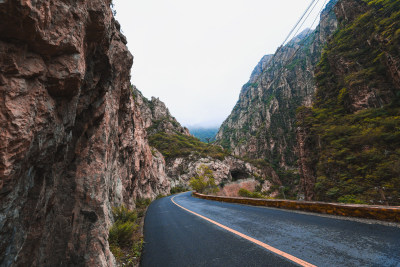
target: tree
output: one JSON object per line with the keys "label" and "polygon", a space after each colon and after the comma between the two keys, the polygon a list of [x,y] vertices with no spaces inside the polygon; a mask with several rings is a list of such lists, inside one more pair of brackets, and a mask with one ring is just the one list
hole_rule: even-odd
{"label": "tree", "polygon": [[219,187],[215,184],[215,181],[212,170],[207,166],[203,164],[196,171],[196,175],[190,179],[190,185],[192,189],[199,193],[215,193],[219,191]]}

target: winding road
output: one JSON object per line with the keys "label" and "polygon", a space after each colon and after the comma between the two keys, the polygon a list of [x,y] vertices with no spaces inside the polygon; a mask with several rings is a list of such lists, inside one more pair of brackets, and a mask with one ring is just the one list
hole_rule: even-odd
{"label": "winding road", "polygon": [[150,206],[146,215],[144,232],[145,242],[141,264],[142,267],[153,266],[400,266],[400,228],[367,222],[341,219],[331,216],[322,216],[268,208],[226,203],[200,199],[192,197],[190,191],[179,195],[171,196],[154,201]]}

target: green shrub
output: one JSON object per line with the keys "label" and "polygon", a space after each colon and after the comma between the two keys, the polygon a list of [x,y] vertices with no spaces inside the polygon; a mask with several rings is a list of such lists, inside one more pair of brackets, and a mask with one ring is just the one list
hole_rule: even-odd
{"label": "green shrub", "polygon": [[197,172],[195,176],[189,181],[190,185],[193,189],[194,190],[200,193],[215,193],[219,191],[219,187],[215,184],[215,181],[212,170],[210,170],[208,166],[204,165],[201,165],[197,170]]}
{"label": "green shrub", "polygon": [[122,206],[113,208],[112,211],[115,222],[110,229],[109,234],[109,243],[120,247],[128,245],[131,243],[133,234],[137,227],[136,221],[138,217],[136,211],[132,211],[127,209],[123,204]]}
{"label": "green shrub", "polygon": [[137,199],[136,200],[136,207],[137,209],[141,209],[145,208],[150,205],[152,200],[148,198],[139,198]]}
{"label": "green shrub", "polygon": [[144,215],[144,211],[151,201],[150,199],[138,199],[136,202],[137,210],[128,210],[125,206],[115,207],[112,210],[114,222],[109,231],[109,236],[108,240],[110,245],[110,249],[117,260],[118,266],[138,266],[143,244],[143,239],[139,230],[140,226],[139,225],[143,220],[139,219]]}
{"label": "green shrub", "polygon": [[243,197],[254,198],[264,198],[262,194],[259,192],[252,192],[246,189],[242,188],[238,191],[239,196]]}
{"label": "green shrub", "polygon": [[115,221],[120,223],[131,222],[135,222],[137,219],[137,215],[136,211],[132,211],[127,209],[123,204],[122,206],[118,207],[114,207],[112,210],[113,216]]}
{"label": "green shrub", "polygon": [[175,194],[187,191],[187,190],[186,186],[182,185],[178,185],[176,186],[171,188],[170,193],[171,194]]}
{"label": "green shrub", "polygon": [[137,241],[139,242],[135,242],[132,247],[132,250],[134,257],[139,258],[141,255],[142,250],[143,246],[143,238],[139,238],[141,239]]}
{"label": "green shrub", "polygon": [[125,222],[121,222],[117,221],[118,222],[114,223],[109,232],[109,242],[120,247],[124,246],[129,245],[132,241],[133,234],[137,225],[133,222],[129,221]]}
{"label": "green shrub", "polygon": [[156,197],[156,199],[160,199],[165,197],[165,195],[163,194],[158,194]]}
{"label": "green shrub", "polygon": [[368,204],[363,201],[359,199],[354,195],[346,195],[344,196],[340,197],[339,196],[338,201],[342,203],[361,204]]}

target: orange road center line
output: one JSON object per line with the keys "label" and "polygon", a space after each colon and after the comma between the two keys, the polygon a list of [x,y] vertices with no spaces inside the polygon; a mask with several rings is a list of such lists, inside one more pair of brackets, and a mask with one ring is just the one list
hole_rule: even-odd
{"label": "orange road center line", "polygon": [[253,238],[237,231],[219,223],[199,214],[188,209],[178,204],[174,201],[175,195],[171,200],[175,205],[197,216],[218,226],[234,234],[239,236],[260,246],[266,249],[287,259],[293,262],[302,266],[309,267],[317,267],[317,266],[307,262],[289,254],[284,252],[269,245]]}

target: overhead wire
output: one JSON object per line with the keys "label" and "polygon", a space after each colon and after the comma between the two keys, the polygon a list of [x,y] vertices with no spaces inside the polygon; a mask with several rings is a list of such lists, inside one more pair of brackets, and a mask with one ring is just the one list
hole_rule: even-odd
{"label": "overhead wire", "polygon": [[284,45],[290,37],[291,35],[298,25],[302,20],[306,14],[313,4],[313,3],[317,1],[318,0],[312,0],[310,4],[297,22],[295,26],[293,27],[288,35],[284,41],[283,41],[282,45]]}
{"label": "overhead wire", "polygon": [[[293,54],[279,70],[277,75],[276,78],[279,78],[288,64],[296,56],[298,52],[302,47],[307,40],[309,38],[305,38],[302,43]],[[307,32],[306,37],[307,35],[308,37],[312,30],[312,28],[317,20],[318,18],[321,14],[328,0],[325,0],[323,5],[321,9],[314,20],[309,29]],[[327,12],[329,13],[333,7]],[[273,81],[272,82],[273,84]]]}
{"label": "overhead wire", "polygon": [[[287,66],[292,59],[297,55],[297,53],[302,47],[307,40],[308,42],[307,38],[305,39],[304,39],[302,43],[298,48],[288,60],[286,60],[287,64],[285,64],[279,69],[278,74],[275,79],[271,80],[271,85],[276,79],[280,77],[283,71]],[[329,0],[325,0],[323,5],[321,9],[315,18],[306,35],[306,36],[309,35],[312,30],[312,28],[320,15],[321,15],[328,1]],[[273,67],[274,66],[272,66],[267,69],[264,69],[260,75],[257,78],[255,82],[257,84],[262,77],[263,74],[267,71]],[[383,17],[385,17],[391,10],[390,8],[383,13]],[[305,24],[304,23],[308,18],[312,11],[311,9],[311,11],[301,25]],[[373,11],[373,15],[378,15],[376,14],[380,11],[376,9],[374,13]],[[327,13],[328,13],[333,9],[335,5],[331,5],[333,6],[329,9]],[[266,66],[270,64],[273,59],[272,57],[269,62]],[[274,56],[281,50],[279,49],[278,49]],[[318,2],[314,5],[313,10],[318,3]],[[302,27],[300,25],[299,29]],[[298,30],[296,33],[297,34]]]}
{"label": "overhead wire", "polygon": [[[257,77],[255,81],[256,85],[262,77],[263,74],[269,70],[273,68],[274,67],[269,65],[272,63],[276,56],[283,48],[287,40],[292,34],[296,28],[297,28],[295,35],[296,36],[315,8],[321,0],[312,0],[312,1],[305,11],[302,15],[298,22],[296,24],[292,29],[282,44],[277,50],[274,55],[270,58],[265,66],[265,67]],[[296,27],[299,25],[302,20],[300,27]],[[318,19],[320,13],[317,16]],[[315,19],[313,24],[314,24],[316,20]],[[307,17],[304,19],[305,15]],[[326,2],[326,0],[325,0],[325,4]]]}

